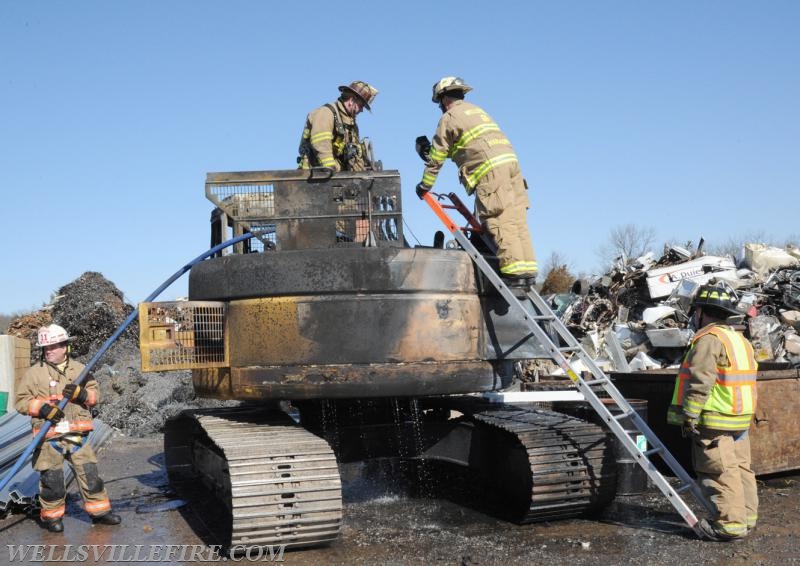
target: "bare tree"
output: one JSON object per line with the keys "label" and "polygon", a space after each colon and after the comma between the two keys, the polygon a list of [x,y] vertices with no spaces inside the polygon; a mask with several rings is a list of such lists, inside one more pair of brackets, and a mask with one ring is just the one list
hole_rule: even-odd
{"label": "bare tree", "polygon": [[721,243],[709,246],[706,251],[711,255],[720,256],[730,256],[737,262],[739,261],[742,255],[742,247],[745,242],[739,238],[729,237],[728,239]]}
{"label": "bare tree", "polygon": [[569,269],[571,268],[571,262],[564,257],[559,251],[555,251],[550,254],[544,265],[544,275],[546,276],[552,270],[563,266]]}
{"label": "bare tree", "polygon": [[643,227],[630,223],[610,229],[608,241],[598,249],[597,254],[605,265],[610,265],[619,258],[626,263],[648,252],[655,242],[656,234],[654,227]]}
{"label": "bare tree", "polygon": [[731,256],[737,264],[743,260],[743,246],[747,243],[762,243],[771,246],[775,244],[772,238],[768,237],[762,229],[758,231],[738,236],[730,236],[724,241],[720,243],[709,245],[706,250],[708,254],[719,256]]}

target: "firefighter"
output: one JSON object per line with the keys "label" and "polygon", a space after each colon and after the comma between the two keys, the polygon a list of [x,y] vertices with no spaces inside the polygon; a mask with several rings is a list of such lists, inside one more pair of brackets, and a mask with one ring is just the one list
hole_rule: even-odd
{"label": "firefighter", "polygon": [[757,365],[751,343],[738,331],[725,323],[730,314],[741,314],[735,307],[735,297],[725,288],[709,285],[699,287],[694,303],[695,334],[680,367],[668,416],[668,423],[681,426],[683,435],[691,439],[693,465],[700,484],[715,506],[716,514],[711,522],[702,519],[699,526],[705,538],[716,541],[729,541],[743,538],[754,529],[757,521],[758,500],[755,476],[751,468],[750,442],[748,433],[756,408],[756,383]]}
{"label": "firefighter", "polygon": [[[34,436],[47,420],[52,423],[43,441],[33,454],[33,468],[40,473],[39,498],[41,506],[40,517],[45,527],[52,532],[63,532],[66,491],[63,465],[65,461],[72,467],[85,507],[94,524],[117,525],[122,519],[112,512],[110,501],[102,480],[98,475],[96,454],[88,441],[89,432],[93,429],[91,410],[98,402],[98,388],[96,382],[90,375],[81,386],[73,382],[84,369],[83,364],[68,358],[70,336],[62,326],[52,324],[39,329],[37,346],[42,348],[42,359],[22,376],[16,396],[15,406],[18,412],[31,416]],[[62,398],[70,399],[63,412],[57,405]]]}
{"label": "firefighter", "polygon": [[379,91],[364,81],[355,81],[348,85],[338,87],[341,94],[337,101],[321,106],[308,114],[300,142],[298,162],[301,169],[308,169],[312,167],[323,167],[338,171],[364,171],[371,168],[364,142],[360,139],[356,116],[365,108],[371,111],[371,105]]}
{"label": "firefighter", "polygon": [[470,195],[475,194],[477,212],[485,228],[496,243],[500,274],[514,284],[532,284],[538,271],[538,267],[528,228],[526,214],[529,204],[526,183],[522,176],[516,155],[510,142],[490,116],[481,108],[464,100],[464,95],[473,89],[460,78],[451,76],[443,78],[433,85],[433,102],[438,104],[443,114],[438,125],[431,145],[425,137],[418,138],[418,152],[426,164],[422,180],[415,189],[421,199],[433,186],[446,158],[450,157],[458,168],[460,181]]}

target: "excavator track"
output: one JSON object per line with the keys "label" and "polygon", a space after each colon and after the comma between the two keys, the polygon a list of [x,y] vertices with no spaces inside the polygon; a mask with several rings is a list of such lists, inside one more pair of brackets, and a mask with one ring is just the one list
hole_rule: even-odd
{"label": "excavator track", "polygon": [[165,456],[170,479],[182,496],[192,499],[198,497],[198,489],[219,501],[228,512],[219,533],[223,547],[229,549],[285,545],[289,548],[314,546],[330,542],[338,537],[342,519],[341,482],[335,456],[326,441],[298,426],[286,415],[278,411],[236,408],[186,411],[168,422],[165,431]]}
{"label": "excavator track", "polygon": [[496,477],[494,482],[508,499],[512,519],[521,524],[576,517],[604,507],[614,498],[616,491],[616,468],[611,434],[598,425],[556,412],[504,404],[479,404],[473,406],[474,411],[467,411],[479,434],[491,448],[484,455],[483,474]]}

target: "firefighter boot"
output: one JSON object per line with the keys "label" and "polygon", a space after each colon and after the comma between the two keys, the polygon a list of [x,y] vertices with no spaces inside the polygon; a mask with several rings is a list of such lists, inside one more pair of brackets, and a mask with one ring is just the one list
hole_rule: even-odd
{"label": "firefighter boot", "polygon": [[503,276],[503,280],[510,289],[516,294],[521,293],[523,294],[529,290],[535,285],[536,280],[535,276],[527,276],[523,277],[517,276],[511,277],[507,276]]}
{"label": "firefighter boot", "polygon": [[697,524],[702,540],[705,540],[717,542],[728,542],[741,540],[745,538],[744,536],[737,536],[726,533],[717,528],[705,519],[701,519]]}
{"label": "firefighter boot", "polygon": [[61,518],[56,519],[48,520],[44,522],[46,529],[51,532],[60,533],[64,531],[63,522]]}
{"label": "firefighter boot", "polygon": [[113,525],[117,525],[121,523],[121,516],[109,512],[102,515],[92,517],[92,523],[94,524]]}

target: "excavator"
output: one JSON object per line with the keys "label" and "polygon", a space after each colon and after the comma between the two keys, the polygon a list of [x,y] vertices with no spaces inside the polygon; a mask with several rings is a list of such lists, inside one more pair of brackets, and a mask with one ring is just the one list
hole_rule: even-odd
{"label": "excavator", "polygon": [[342,527],[342,482],[339,464],[376,459],[404,462],[412,469],[467,478],[469,492],[482,492],[499,515],[512,522],[525,523],[577,517],[605,507],[614,497],[618,479],[610,428],[535,404],[506,403],[491,396],[513,386],[517,363],[571,349],[530,331],[530,317],[493,283],[490,270],[476,268],[476,259],[496,266],[492,253],[474,254],[469,243],[447,242],[440,233],[431,246],[409,246],[404,236],[399,172],[392,170],[342,172],[295,170],[207,173],[204,193],[214,206],[211,216],[211,246],[235,237],[251,236],[190,268],[188,301],[142,303],[138,310],[143,371],[191,369],[194,391],[201,398],[239,401],[231,407],[187,410],[165,425],[165,457],[170,481],[181,495],[215,504],[218,544],[229,549],[283,545],[295,549],[334,542]]}

